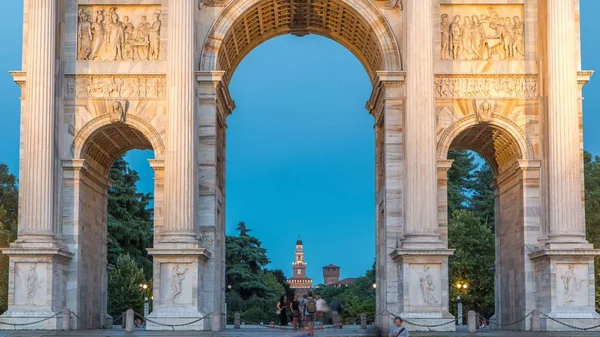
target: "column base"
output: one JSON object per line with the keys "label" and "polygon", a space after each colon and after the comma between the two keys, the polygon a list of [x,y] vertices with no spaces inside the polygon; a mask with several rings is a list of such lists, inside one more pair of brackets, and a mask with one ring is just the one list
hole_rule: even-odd
{"label": "column base", "polygon": [[[160,324],[162,323],[172,325],[185,324],[185,325],[175,327],[176,331],[185,330],[211,330],[211,315],[203,319],[206,315],[190,307],[182,306],[169,306],[165,307],[159,308],[151,313],[148,317],[149,319],[146,324],[146,330],[161,331],[161,330],[172,331],[171,326]],[[191,324],[186,324],[196,320],[199,320]]]}
{"label": "column base", "polygon": [[[449,300],[448,267],[448,256],[453,254],[453,250],[441,248],[443,249],[396,249],[390,255],[394,261],[398,263],[400,268],[399,283],[403,285],[399,292],[400,313],[391,313],[402,318],[410,331],[456,331],[455,318],[448,311]],[[394,320],[392,315],[389,320]]]}
{"label": "column base", "polygon": [[[185,324],[174,328],[178,330],[212,330],[211,320],[212,313],[202,312],[203,302],[211,300],[202,292],[203,283],[202,264],[211,256],[210,252],[203,248],[198,248],[198,242],[189,244],[165,243],[159,244],[159,248],[148,249],[149,254],[153,255],[153,288],[154,310],[148,317],[151,321],[147,321],[146,330],[172,330],[171,325]],[[211,314],[205,318],[206,314]]]}
{"label": "column base", "polygon": [[62,328],[62,311],[65,307],[66,295],[65,289],[68,260],[72,258],[73,254],[57,248],[33,247],[25,248],[17,244],[12,244],[10,248],[2,248],[2,253],[9,256],[9,301],[8,310],[0,316],[0,321],[7,323],[24,324],[28,325],[13,326],[0,324],[0,329],[9,330],[53,330]]}
{"label": "column base", "polygon": [[[595,279],[594,258],[600,255],[600,250],[594,249],[587,249],[588,244],[583,244],[584,248],[564,249],[543,249],[529,254],[535,265],[535,274],[537,305],[540,312],[540,327],[542,331],[575,331],[570,325],[582,328],[588,328],[599,324],[600,316],[595,310],[595,294],[594,289]],[[550,318],[558,320],[564,324],[555,321]],[[600,332],[600,328],[593,330]]]}

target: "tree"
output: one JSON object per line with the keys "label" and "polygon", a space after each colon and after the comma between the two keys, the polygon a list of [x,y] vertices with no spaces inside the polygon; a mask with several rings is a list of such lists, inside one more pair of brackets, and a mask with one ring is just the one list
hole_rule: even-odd
{"label": "tree", "polygon": [[[8,247],[17,237],[18,209],[18,193],[17,178],[9,172],[7,164],[0,164],[0,248]],[[8,290],[9,262],[7,255],[0,255],[0,314],[8,309]]]}
{"label": "tree", "polygon": [[473,154],[467,151],[461,150],[450,150],[448,154],[448,158],[454,160],[452,166],[449,170],[447,175],[448,179],[447,185],[448,197],[448,213],[450,217],[453,215],[455,210],[464,209],[469,207],[469,194],[474,176],[474,172],[477,168],[477,164],[475,164]]}
{"label": "tree", "polygon": [[469,209],[472,210],[475,215],[481,219],[482,223],[494,227],[494,212],[495,194],[494,190],[490,187],[490,183],[495,177],[494,173],[488,163],[484,161],[484,162],[478,165],[478,169],[474,173],[474,178],[471,185],[472,189],[469,204],[470,205]]}
{"label": "tree", "polygon": [[115,268],[108,274],[108,313],[114,317],[118,316],[130,308],[139,313],[143,313],[144,299],[144,294],[139,285],[146,283],[144,272],[132,257],[127,254],[118,257],[116,261]]}
{"label": "tree", "polygon": [[136,184],[139,180],[138,173],[134,170],[130,169],[128,164],[121,156],[113,164],[108,175],[114,184],[109,188],[108,207],[108,260],[110,264],[115,264],[119,256],[127,254],[143,268],[146,276],[150,279],[152,272],[152,262],[147,250],[153,244],[153,210],[148,207],[152,199],[152,194],[138,194]]}
{"label": "tree", "polygon": [[[480,219],[472,211],[464,210],[457,210],[454,214],[449,225],[449,248],[455,249],[454,254],[449,257],[450,283],[450,308],[452,312],[456,306],[456,297],[460,295],[466,310],[474,310],[485,315],[492,314],[494,306],[494,271],[489,268],[494,265],[495,257],[494,247],[495,243],[495,235],[490,226],[483,225]],[[469,287],[467,292],[462,292],[454,286],[457,282],[467,282]]]}
{"label": "tree", "polygon": [[[586,152],[584,154],[584,168],[585,190],[585,208],[586,232],[588,241],[593,244],[595,248],[600,248],[600,157],[592,157],[591,153]],[[600,311],[600,258],[596,258],[595,262],[596,276],[596,309]]]}

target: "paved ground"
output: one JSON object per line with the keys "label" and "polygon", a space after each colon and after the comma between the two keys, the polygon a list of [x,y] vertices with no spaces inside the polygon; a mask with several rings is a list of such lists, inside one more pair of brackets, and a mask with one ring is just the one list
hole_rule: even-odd
{"label": "paved ground", "polygon": [[[191,331],[153,331],[137,330],[132,333],[127,333],[122,329],[104,330],[51,331],[0,331],[0,337],[40,337],[44,336],[85,337],[106,337],[129,336],[151,337],[164,336],[178,336],[185,337],[189,336],[208,337],[273,337],[277,336],[294,337],[302,337],[307,335],[305,334],[293,331],[256,327],[236,330],[230,329],[219,333]],[[487,337],[568,337],[599,336],[599,332],[580,333],[582,332],[564,332],[550,333],[546,332],[540,333],[503,331],[489,330],[481,330],[476,333],[471,334],[466,331],[466,327],[458,327],[458,331],[454,333],[412,332],[411,336],[418,337],[422,336],[443,337],[456,337],[460,336]],[[355,326],[342,329],[333,329],[317,330],[314,336],[341,337],[372,337],[377,336],[376,332],[372,329],[366,330],[362,330]]]}

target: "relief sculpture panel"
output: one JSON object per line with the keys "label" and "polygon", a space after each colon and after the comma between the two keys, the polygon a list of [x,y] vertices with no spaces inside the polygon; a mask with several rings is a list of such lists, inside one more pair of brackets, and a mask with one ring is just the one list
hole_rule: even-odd
{"label": "relief sculpture panel", "polygon": [[15,263],[15,274],[16,278],[15,283],[15,304],[20,305],[38,305],[45,304],[45,294],[46,290],[45,273],[45,266],[37,263]]}
{"label": "relief sculpture panel", "polygon": [[441,60],[523,60],[525,55],[523,11],[522,5],[503,5],[499,6],[479,5],[441,5],[440,33],[441,41],[440,45],[441,51]]}
{"label": "relief sculpture panel", "polygon": [[537,78],[535,75],[498,75],[494,76],[478,75],[437,75],[434,80],[434,86],[436,98],[534,98],[538,97]]}
{"label": "relief sculpture panel", "polygon": [[106,61],[137,61],[160,60],[161,46],[160,40],[162,23],[160,6],[80,6],[78,12],[77,45],[77,60]]}
{"label": "relief sculpture panel", "polygon": [[558,305],[566,307],[583,306],[587,306],[588,304],[589,291],[588,276],[588,264],[556,264],[557,272],[557,295]]}
{"label": "relief sculpture panel", "polygon": [[440,283],[441,285],[441,266],[438,264],[410,264],[409,275],[410,273],[409,280],[410,304],[413,306],[439,306],[442,298]]}
{"label": "relief sculpture panel", "polygon": [[69,99],[90,98],[166,98],[166,77],[163,75],[67,75],[65,78],[65,98]]}

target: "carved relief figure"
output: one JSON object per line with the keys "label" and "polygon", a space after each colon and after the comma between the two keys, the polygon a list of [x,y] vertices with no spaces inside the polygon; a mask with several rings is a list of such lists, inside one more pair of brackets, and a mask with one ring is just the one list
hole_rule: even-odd
{"label": "carved relief figure", "polygon": [[422,294],[422,296],[424,303],[430,305],[437,304],[438,302],[433,293],[435,290],[435,286],[434,282],[433,277],[430,272],[430,266],[424,266],[424,272],[420,275],[419,279],[420,287]]}
{"label": "carved relief figure", "polygon": [[[464,9],[465,14],[462,23],[460,15],[455,15],[454,19],[449,28],[449,40],[447,34],[448,30],[447,25],[449,14],[443,13],[441,17],[441,25],[442,35],[441,46],[442,50],[441,59],[466,60],[499,60],[524,59],[524,25],[519,15],[512,18],[500,16],[494,8],[488,7],[486,13],[473,14],[473,9]],[[451,53],[449,57],[444,51],[449,42]],[[459,6],[454,6],[458,11]]]}
{"label": "carved relief figure", "polygon": [[456,15],[450,27],[451,35],[451,41],[452,59],[458,60],[461,52],[462,46],[462,29],[460,23],[460,15]]}
{"label": "carved relief figure", "polygon": [[184,270],[180,270],[178,265],[177,265],[172,269],[171,278],[171,291],[172,289],[171,300],[172,304],[174,304],[181,294],[182,290],[182,283],[188,270],[188,267]]}
{"label": "carved relief figure", "polygon": [[488,101],[484,101],[480,106],[480,107],[476,112],[476,117],[478,122],[481,123],[488,123],[492,118],[492,111],[490,103]]}
{"label": "carved relief figure", "polygon": [[[160,19],[161,10],[155,10],[152,16],[154,22],[148,23],[146,15],[140,15],[140,22],[137,28],[132,24],[130,15],[125,15],[121,21],[117,6],[111,6],[106,13],[105,9],[96,9],[96,15],[92,24],[89,23],[90,19],[85,10],[80,8],[80,14],[78,30],[78,60],[120,61],[149,60],[160,60],[160,34],[162,23]],[[90,53],[86,54],[89,45]]]}
{"label": "carved relief figure", "polygon": [[561,279],[565,290],[564,294],[563,303],[564,306],[570,306],[574,304],[576,295],[581,291],[581,287],[585,280],[579,280],[574,270],[574,264],[568,264],[568,270],[561,275]]}
{"label": "carved relief figure", "polygon": [[25,271],[17,267],[16,268],[17,274],[20,275],[21,281],[25,284],[26,288],[25,287],[26,292],[25,296],[26,300],[26,305],[33,305],[34,303],[36,294],[39,287],[39,281],[37,275],[36,268],[36,264],[34,263]]}
{"label": "carved relief figure", "polygon": [[113,101],[111,111],[111,122],[115,123],[119,122],[120,123],[125,123],[126,121],[126,111],[123,102],[121,101],[115,100],[117,101]]}
{"label": "carved relief figure", "polygon": [[440,28],[441,38],[441,59],[446,60],[451,59],[450,54],[450,24],[449,17],[446,13],[441,16],[441,24]]}
{"label": "carved relief figure", "polygon": [[83,60],[89,60],[92,49],[92,41],[93,37],[92,32],[92,25],[89,21],[89,14],[84,10],[80,8],[79,13],[78,40],[79,41],[78,48],[78,59]]}
{"label": "carved relief figure", "polygon": [[100,58],[100,54],[102,45],[104,40],[105,31],[104,26],[104,11],[99,9],[96,13],[96,17],[94,22],[91,27],[92,35],[92,54],[91,59],[96,60]]}
{"label": "carved relief figure", "polygon": [[504,75],[499,77],[469,76],[444,76],[436,77],[434,81],[435,94],[437,98],[487,98],[491,97],[496,98],[516,98],[520,97],[527,98],[535,98],[537,94],[537,83],[535,78],[512,75]]}

